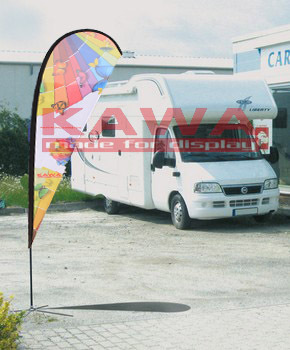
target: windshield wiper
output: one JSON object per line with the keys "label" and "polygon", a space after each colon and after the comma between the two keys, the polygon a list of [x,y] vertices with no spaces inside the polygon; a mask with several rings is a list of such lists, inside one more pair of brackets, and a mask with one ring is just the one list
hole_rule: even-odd
{"label": "windshield wiper", "polygon": [[219,157],[214,155],[210,153],[190,153],[192,154],[187,154],[182,157],[184,161],[193,161],[191,162],[198,161],[206,161],[204,162],[218,161],[219,159]]}
{"label": "windshield wiper", "polygon": [[218,154],[209,153],[203,152],[205,153],[194,153],[184,154],[183,157],[184,160],[190,160],[194,161],[197,157],[198,159],[202,158],[207,161],[228,161],[249,160],[253,160],[262,159],[258,157],[251,157],[244,154],[222,154],[224,155]]}
{"label": "windshield wiper", "polygon": [[206,157],[212,156],[213,155],[205,152],[203,153],[196,153],[192,152],[194,153],[184,154],[183,153],[183,157],[191,158],[196,156],[201,157],[205,156]]}
{"label": "windshield wiper", "polygon": [[220,156],[220,158],[218,155],[217,158],[219,160],[226,160],[224,161],[231,160],[254,160],[261,159],[258,157],[251,157],[246,155],[240,154],[239,155],[235,154],[229,154],[226,156],[222,156],[224,157]]}

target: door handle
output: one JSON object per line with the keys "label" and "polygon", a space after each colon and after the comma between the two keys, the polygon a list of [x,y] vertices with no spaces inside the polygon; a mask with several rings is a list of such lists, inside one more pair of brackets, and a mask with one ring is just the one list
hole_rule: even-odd
{"label": "door handle", "polygon": [[118,155],[121,156],[121,150],[118,150]]}
{"label": "door handle", "polygon": [[172,176],[175,177],[180,177],[180,172],[176,171],[172,173]]}

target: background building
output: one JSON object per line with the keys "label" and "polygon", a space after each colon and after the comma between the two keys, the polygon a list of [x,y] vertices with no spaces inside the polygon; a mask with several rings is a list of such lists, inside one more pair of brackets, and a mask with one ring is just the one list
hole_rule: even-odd
{"label": "background building", "polygon": [[[43,58],[44,58],[45,52],[15,51],[0,51],[0,74],[1,78],[0,91],[0,105],[5,105],[12,109],[16,108],[19,114],[24,118],[30,118],[31,108],[35,85]],[[214,58],[171,57],[140,55],[134,53],[126,50],[115,68],[110,80],[111,81],[128,80],[133,74],[148,73],[181,73],[190,70],[210,70],[218,74],[232,74],[233,70],[233,66],[232,59]]]}
{"label": "background building", "polygon": [[277,104],[279,111],[277,118],[273,122],[273,145],[277,147],[279,151],[280,157],[279,165],[280,169],[280,182],[283,191],[290,192],[290,25],[279,27],[270,30],[247,35],[233,39],[234,63],[234,73],[246,76],[261,76],[265,79],[272,90],[274,98]]}

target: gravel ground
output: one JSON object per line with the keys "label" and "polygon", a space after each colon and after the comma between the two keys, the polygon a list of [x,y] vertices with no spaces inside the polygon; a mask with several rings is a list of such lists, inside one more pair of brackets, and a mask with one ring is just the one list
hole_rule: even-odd
{"label": "gravel ground", "polygon": [[[257,224],[249,218],[196,222],[191,229],[186,231],[178,231],[172,226],[169,214],[156,211],[147,211],[135,208],[124,207],[120,215],[110,216],[100,210],[87,210],[65,213],[47,213],[33,246],[34,270],[34,299],[37,306],[47,304],[51,306],[85,305],[122,302],[155,301],[183,303],[192,307],[188,314],[194,314],[286,304],[290,302],[290,219],[276,215],[270,224]],[[8,217],[0,217],[1,252],[0,257],[0,289],[6,296],[14,294],[14,308],[25,308],[29,306],[29,280],[27,240],[27,215],[16,215]],[[158,318],[171,316],[167,314],[138,312],[104,311],[67,311],[74,318],[66,317],[47,318],[35,315],[27,319],[23,328],[27,330],[35,327],[35,322],[40,327],[80,326],[86,324],[96,324]]]}

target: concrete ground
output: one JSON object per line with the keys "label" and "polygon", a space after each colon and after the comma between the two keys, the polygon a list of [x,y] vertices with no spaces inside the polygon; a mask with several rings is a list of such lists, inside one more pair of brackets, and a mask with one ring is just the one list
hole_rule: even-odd
{"label": "concrete ground", "polygon": [[[34,299],[36,306],[47,304],[51,307],[146,301],[175,302],[189,305],[191,310],[177,314],[121,311],[71,310],[57,310],[71,314],[75,317],[31,315],[27,317],[24,326],[24,341],[32,340],[28,348],[56,349],[60,348],[75,349],[129,348],[158,349],[289,349],[290,339],[290,219],[277,214],[269,224],[256,224],[249,218],[201,222],[194,224],[191,230],[178,231],[171,225],[170,214],[124,207],[120,216],[109,216],[101,211],[88,209],[76,212],[47,214],[33,245],[34,287]],[[6,296],[14,294],[14,309],[29,307],[29,280],[27,240],[27,215],[8,216],[0,218],[1,251],[0,256],[0,289]],[[66,343],[57,333],[78,339]]]}

